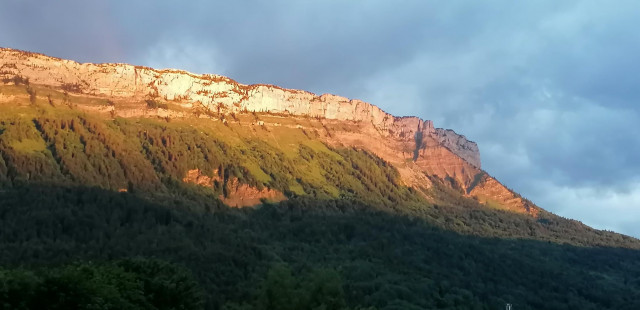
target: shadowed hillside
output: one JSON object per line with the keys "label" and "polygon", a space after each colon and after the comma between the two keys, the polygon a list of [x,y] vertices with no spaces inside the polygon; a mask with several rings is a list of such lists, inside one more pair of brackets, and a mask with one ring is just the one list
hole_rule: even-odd
{"label": "shadowed hillside", "polygon": [[[171,206],[162,206],[128,193],[116,193],[95,188],[38,186],[12,189],[0,193],[0,234],[1,262],[5,267],[55,265],[82,260],[101,261],[140,256],[157,258],[184,265],[191,270],[206,293],[208,308],[217,309],[226,303],[228,309],[262,309],[261,292],[267,288],[283,294],[305,289],[307,280],[313,282],[315,270],[324,270],[333,286],[341,291],[323,298],[339,296],[350,307],[363,306],[381,309],[496,309],[508,301],[519,309],[637,309],[640,298],[640,251],[619,248],[581,247],[529,240],[479,237],[460,234],[434,226],[418,218],[374,210],[362,203],[343,199],[323,201],[299,198],[257,208],[221,208],[214,212],[190,210],[194,204],[175,200]],[[508,235],[522,229],[519,220],[491,213],[502,221],[500,230]],[[480,214],[472,216],[473,226],[496,226]],[[285,266],[285,270],[271,275],[268,270]],[[280,285],[282,278],[291,280],[290,287]],[[286,269],[295,277],[301,277],[300,284],[288,276]],[[461,221],[457,216],[446,220]],[[442,207],[444,212],[455,211]]]}

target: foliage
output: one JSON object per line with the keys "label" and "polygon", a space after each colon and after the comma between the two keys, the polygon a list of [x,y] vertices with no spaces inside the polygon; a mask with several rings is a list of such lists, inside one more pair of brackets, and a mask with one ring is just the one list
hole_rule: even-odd
{"label": "foliage", "polygon": [[153,99],[149,99],[145,100],[146,103],[148,108],[155,109],[159,109],[157,108],[164,109],[169,109],[168,104],[164,103],[161,103]]}
{"label": "foliage", "polygon": [[285,310],[308,309],[346,310],[346,303],[342,280],[340,276],[335,270],[327,269],[318,269],[313,271],[306,277],[294,277],[289,266],[283,265],[275,265],[268,272],[255,301],[254,309],[267,310]]}
{"label": "foliage", "polygon": [[61,89],[65,92],[78,93],[82,93],[82,88],[80,84],[78,83],[65,83],[61,85]]}
{"label": "foliage", "polygon": [[[399,177],[395,169],[378,158],[364,151],[351,149],[335,150],[327,152],[315,150],[303,144],[299,144],[299,153],[290,158],[277,148],[250,137],[242,137],[240,145],[232,145],[215,135],[194,129],[155,123],[142,124],[119,119],[109,124],[86,115],[40,116],[34,119],[17,118],[2,121],[8,131],[0,136],[7,143],[3,150],[5,164],[16,167],[7,177],[11,180],[30,179],[33,174],[51,182],[81,184],[115,190],[125,189],[156,193],[176,191],[176,184],[182,180],[189,170],[196,169],[211,177],[215,175],[222,181],[212,185],[212,193],[223,193],[229,180],[236,178],[241,182],[258,188],[269,187],[280,191],[291,197],[303,195],[324,199],[343,197],[356,197],[376,205],[391,207],[401,203],[420,203],[424,202],[397,181]],[[37,154],[28,154],[17,152],[9,146],[23,143],[24,138],[34,142],[30,145],[45,145],[47,149]],[[30,137],[15,136],[11,132],[26,132]],[[31,167],[34,160],[38,162],[36,171]]]}
{"label": "foliage", "polygon": [[[214,212],[195,212],[180,203],[163,206],[128,193],[115,193],[95,188],[28,186],[5,190],[0,196],[0,264],[7,266],[35,266],[131,257],[153,257],[181,264],[190,269],[206,294],[206,308],[256,309],[266,300],[282,303],[282,299],[265,299],[264,295],[280,296],[293,289],[298,304],[342,307],[342,293],[347,308],[374,307],[381,309],[494,309],[509,301],[520,309],[634,309],[640,306],[640,251],[620,248],[579,247],[531,240],[489,238],[458,234],[429,224],[422,219],[373,210],[365,204],[344,199],[322,201],[300,198],[255,209],[218,209]],[[140,269],[134,264],[115,264],[126,271],[149,275],[148,288],[168,280],[183,283],[172,271],[158,273],[155,264]],[[284,262],[291,271],[274,268]],[[194,286],[188,286],[178,291],[190,292]],[[511,225],[503,222],[503,230]]]}
{"label": "foliage", "polygon": [[[292,136],[273,131],[281,143],[264,143],[259,134],[233,126],[208,127],[185,123],[116,119],[108,122],[68,109],[61,110],[0,115],[0,264],[10,268],[1,272],[3,300],[11,300],[8,308],[33,308],[31,302],[48,301],[46,308],[75,308],[79,302],[105,308],[150,308],[149,304],[169,306],[186,299],[196,302],[184,308],[198,308],[201,286],[206,309],[354,309],[373,307],[380,309],[495,309],[510,301],[519,309],[635,309],[640,307],[640,256],[638,239],[596,229],[542,211],[537,218],[493,209],[462,195],[453,183],[433,177],[428,198],[401,184],[397,169],[369,152],[350,148],[332,148],[315,141],[312,134]],[[250,209],[229,209],[220,202],[220,195],[229,195],[228,183],[234,179],[259,189],[267,187],[285,193],[289,200]],[[208,187],[184,183],[183,178],[194,168],[212,179]],[[64,292],[73,292],[76,304],[55,303]],[[88,261],[117,260],[133,257],[151,257],[164,260],[129,260],[95,264]],[[185,270],[172,264],[184,265],[195,277],[198,283],[190,282]]]}
{"label": "foliage", "polygon": [[[136,193],[160,202],[172,201],[196,210],[214,210],[220,208],[219,195],[228,195],[228,182],[233,179],[260,189],[267,187],[283,192],[290,198],[310,198],[322,201],[338,199],[362,202],[370,208],[417,217],[441,228],[471,235],[525,238],[588,246],[609,246],[640,247],[636,239],[614,233],[594,230],[578,222],[561,218],[542,211],[537,219],[512,213],[493,210],[463,195],[444,180],[432,177],[431,202],[427,201],[415,191],[402,185],[396,169],[371,153],[355,149],[334,149],[310,143],[307,137],[289,141],[298,144],[296,153],[286,153],[278,147],[260,141],[254,137],[243,134],[235,141],[215,132],[188,127],[183,124],[171,124],[155,122],[137,122],[121,119],[106,121],[72,113],[60,115],[43,115],[32,118],[15,116],[0,120],[0,183],[10,185],[33,184],[79,184],[113,190]],[[213,179],[209,187],[199,187],[183,183],[183,178],[194,168]]]}
{"label": "foliage", "polygon": [[28,86],[26,88],[26,92],[28,93],[29,97],[29,102],[33,105],[37,104],[36,103],[37,97],[37,92],[32,87]]}
{"label": "foliage", "polygon": [[[189,272],[167,263],[156,261],[138,259],[99,264],[91,263],[74,264],[52,268],[38,269],[34,271],[20,269],[0,270],[0,309],[154,309],[202,309],[203,303],[202,294]],[[155,273],[149,273],[150,268]]]}

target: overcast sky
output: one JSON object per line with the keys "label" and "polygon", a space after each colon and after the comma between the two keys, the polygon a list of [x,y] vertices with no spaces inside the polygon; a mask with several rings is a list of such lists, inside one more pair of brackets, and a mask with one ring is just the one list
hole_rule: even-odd
{"label": "overcast sky", "polygon": [[372,103],[395,115],[414,115],[433,120],[437,127],[451,128],[479,144],[484,169],[538,205],[562,216],[577,219],[597,228],[613,230],[640,237],[640,1],[355,1],[132,1],[63,1],[1,0],[0,5],[0,46],[22,49],[83,62],[124,62],[139,65],[185,69],[193,72],[223,74],[243,83],[266,83],[320,93],[332,93]]}

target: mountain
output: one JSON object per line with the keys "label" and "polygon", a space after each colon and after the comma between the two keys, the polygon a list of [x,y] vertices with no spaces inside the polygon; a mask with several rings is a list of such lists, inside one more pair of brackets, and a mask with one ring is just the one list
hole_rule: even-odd
{"label": "mountain", "polygon": [[[125,64],[85,64],[7,48],[0,51],[0,247],[4,249],[0,263],[11,268],[42,268],[80,261],[126,259],[139,256],[163,259],[189,268],[205,291],[207,309],[264,309],[266,295],[302,296],[291,309],[376,307],[382,309],[490,309],[509,301],[522,309],[610,309],[638,306],[640,240],[619,234],[593,229],[581,223],[556,216],[528,201],[482,170],[478,145],[452,130],[435,128],[432,122],[415,117],[395,117],[370,104],[333,95],[320,95],[268,85],[244,85],[219,75],[198,75],[174,69],[159,70]],[[333,292],[328,296],[314,296],[318,292]],[[285,277],[289,287],[279,286]],[[329,306],[325,300],[341,301]]]}
{"label": "mountain", "polygon": [[[146,117],[189,118],[194,116],[227,123],[229,116],[244,113],[268,113],[258,123],[253,119],[234,119],[239,125],[271,127],[285,127],[312,132],[316,138],[331,146],[365,149],[393,165],[399,172],[404,185],[420,190],[431,187],[429,176],[445,179],[461,189],[466,197],[474,197],[497,208],[536,215],[539,208],[524,200],[481,170],[480,155],[476,144],[451,130],[435,129],[432,122],[414,117],[395,117],[368,103],[327,94],[319,96],[305,91],[285,89],[270,85],[243,85],[225,77],[214,75],[197,75],[177,70],[160,70],[123,64],[86,64],[3,48],[0,66],[3,79],[9,81],[16,76],[28,78],[31,83],[61,90],[76,95],[90,96],[94,101],[75,103],[80,110],[107,114],[113,117]],[[111,106],[95,100],[100,98],[110,98]]]}

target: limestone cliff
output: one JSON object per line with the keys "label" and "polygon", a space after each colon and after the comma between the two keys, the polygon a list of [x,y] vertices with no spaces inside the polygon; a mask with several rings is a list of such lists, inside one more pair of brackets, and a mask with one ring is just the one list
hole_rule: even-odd
{"label": "limestone cliff", "polygon": [[[270,85],[243,85],[220,75],[198,75],[183,71],[170,69],[160,70],[124,64],[84,64],[11,49],[0,49],[0,79],[9,83],[14,76],[27,77],[31,83],[64,90],[68,92],[118,101],[118,108],[112,107],[110,112],[122,117],[141,117],[152,116],[175,117],[190,117],[203,111],[219,117],[224,114],[240,112],[266,112],[284,117],[305,118],[316,123],[325,131],[320,138],[329,144],[367,149],[397,167],[404,183],[428,195],[428,189],[431,185],[430,177],[434,176],[442,179],[455,180],[464,195],[477,198],[500,208],[537,215],[537,207],[528,205],[514,193],[482,171],[479,152],[476,144],[450,130],[434,128],[432,121],[413,117],[394,117],[374,105],[362,101],[326,94],[320,96],[305,91],[286,89]],[[245,197],[251,203],[260,198],[282,199],[281,194],[269,191],[246,188],[241,184],[232,184],[232,191],[240,196],[234,198],[237,205],[246,204]],[[144,107],[144,101],[151,99],[179,107],[180,111]],[[210,179],[194,176],[189,182],[198,183],[209,183]],[[259,121],[265,126],[280,126],[279,122]],[[89,106],[84,108],[90,111],[103,111]]]}
{"label": "limestone cliff", "polygon": [[219,75],[198,75],[183,71],[170,69],[160,70],[124,64],[103,64],[79,63],[38,54],[9,49],[0,49],[0,78],[10,78],[17,75],[29,78],[32,83],[62,88],[74,92],[91,95],[143,100],[156,98],[177,103],[186,108],[203,108],[210,111],[227,113],[243,111],[279,113],[339,120],[371,123],[381,134],[399,136],[409,134],[431,135],[435,134],[432,122],[414,117],[395,117],[374,105],[362,101],[329,94],[317,95],[305,91],[286,89],[271,85],[244,85]]}
{"label": "limestone cliff", "polygon": [[29,78],[32,83],[65,88],[79,93],[115,97],[144,99],[155,98],[178,102],[187,107],[204,107],[215,112],[219,108],[226,112],[252,111],[290,114],[341,120],[370,122],[381,130],[403,131],[403,124],[417,124],[419,119],[409,123],[403,118],[398,119],[375,106],[359,100],[352,100],[339,96],[327,94],[319,96],[305,91],[286,89],[271,85],[243,85],[220,75],[198,75],[183,71],[170,69],[160,70],[124,64],[83,64],[68,60],[58,59],[38,54],[9,49],[0,49],[0,73],[4,75],[20,75]]}
{"label": "limestone cliff", "polygon": [[462,158],[476,167],[481,169],[480,153],[476,143],[467,139],[464,135],[460,135],[451,129],[435,128],[435,135],[440,143]]}

